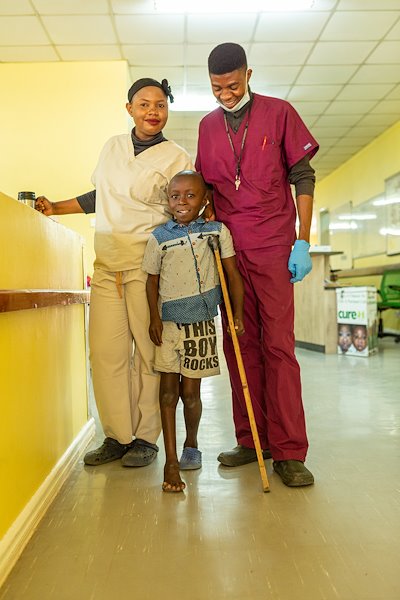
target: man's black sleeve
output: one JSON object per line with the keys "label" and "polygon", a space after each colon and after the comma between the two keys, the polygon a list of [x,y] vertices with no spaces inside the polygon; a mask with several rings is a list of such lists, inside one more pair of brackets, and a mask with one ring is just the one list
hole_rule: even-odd
{"label": "man's black sleeve", "polygon": [[294,165],[292,167],[289,171],[288,180],[289,178],[289,183],[295,186],[296,193],[296,197],[303,194],[314,196],[315,180],[315,171],[309,163],[309,156],[307,155]]}

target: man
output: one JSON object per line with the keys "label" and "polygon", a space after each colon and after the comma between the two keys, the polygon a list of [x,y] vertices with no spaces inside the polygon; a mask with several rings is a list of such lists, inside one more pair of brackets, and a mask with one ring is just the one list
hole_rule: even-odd
{"label": "man", "polygon": [[[208,60],[209,74],[213,93],[220,107],[203,118],[200,124],[196,167],[213,189],[213,201],[216,218],[228,226],[233,236],[238,264],[245,286],[245,332],[240,343],[260,439],[265,458],[272,455],[274,469],[286,485],[295,487],[313,484],[314,477],[304,464],[308,446],[301,392],[300,370],[294,352],[294,312],[293,283],[301,281],[310,270],[309,240],[315,179],[309,160],[318,150],[318,145],[292,106],[283,100],[252,93],[248,85],[252,72],[248,67],[245,52],[240,45],[225,42],[213,49]],[[233,401],[233,414],[238,444],[232,451],[222,452],[217,459],[224,465],[233,467],[257,460],[232,343],[224,333],[224,350],[230,373]],[[299,229],[297,240],[295,229],[296,211],[289,184],[295,185]]]}

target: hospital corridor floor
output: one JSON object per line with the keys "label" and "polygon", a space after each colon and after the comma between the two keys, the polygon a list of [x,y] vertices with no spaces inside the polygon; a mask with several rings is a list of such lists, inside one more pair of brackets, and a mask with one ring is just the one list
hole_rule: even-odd
{"label": "hospital corridor floor", "polygon": [[[232,422],[229,380],[224,365],[220,376],[202,381],[203,414],[198,444],[203,454],[202,470],[182,473],[187,486],[184,493],[168,494],[161,492],[164,454],[161,441],[158,459],[146,468],[123,468],[119,461],[96,467],[85,467],[81,458],[45,515],[0,592],[0,600],[176,600],[400,600],[400,346],[391,339],[383,339],[378,354],[367,358],[326,355],[304,350],[296,350],[302,370],[303,394],[310,447],[306,465],[315,475],[315,485],[304,488],[287,488],[273,471],[271,459],[265,462],[270,483],[270,493],[263,493],[258,463],[235,468],[222,467],[216,460],[218,453],[236,446]],[[178,411],[178,448],[184,440],[182,406]],[[90,448],[104,439],[99,427]]]}

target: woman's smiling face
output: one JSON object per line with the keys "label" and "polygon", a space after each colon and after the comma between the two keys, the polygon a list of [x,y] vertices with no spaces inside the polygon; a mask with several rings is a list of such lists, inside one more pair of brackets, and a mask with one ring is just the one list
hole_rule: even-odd
{"label": "woman's smiling face", "polygon": [[140,89],[126,105],[127,110],[135,122],[135,134],[138,139],[143,140],[147,140],[151,139],[163,129],[168,119],[168,104],[167,99],[164,93],[160,88],[153,86],[148,86]]}

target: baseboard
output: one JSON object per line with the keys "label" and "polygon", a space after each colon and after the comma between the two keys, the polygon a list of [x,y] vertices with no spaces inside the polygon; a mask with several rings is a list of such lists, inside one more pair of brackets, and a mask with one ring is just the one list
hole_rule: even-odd
{"label": "baseboard", "polygon": [[325,346],[323,345],[306,342],[296,340],[295,342],[295,346],[299,348],[305,349],[322,353],[325,353]]}
{"label": "baseboard", "polygon": [[95,429],[94,419],[90,418],[83,428],[43,482],[9,529],[0,541],[0,588],[4,582],[20,556],[40,521],[53,501],[69,474],[94,435]]}

